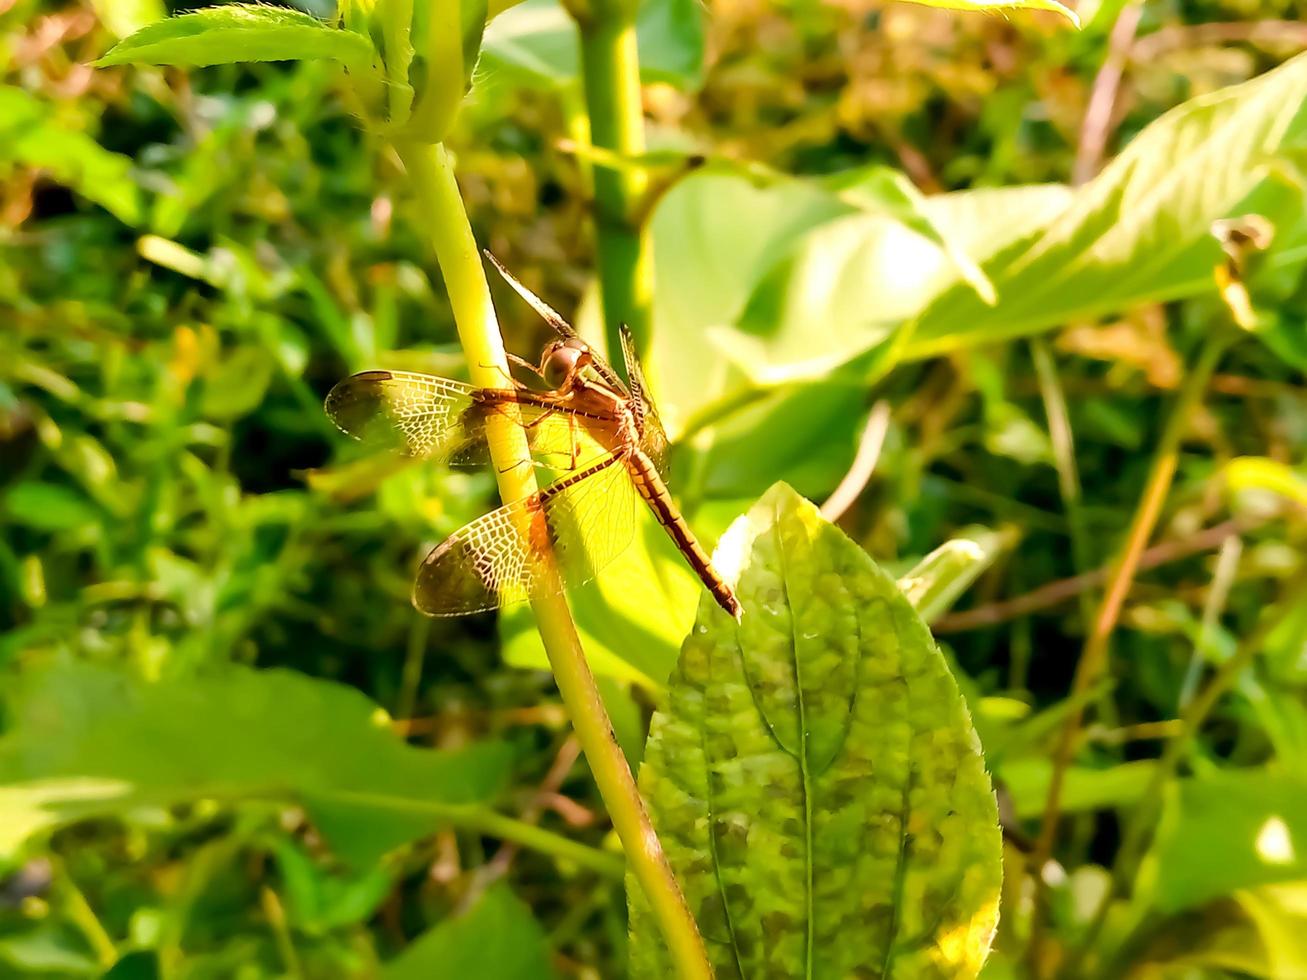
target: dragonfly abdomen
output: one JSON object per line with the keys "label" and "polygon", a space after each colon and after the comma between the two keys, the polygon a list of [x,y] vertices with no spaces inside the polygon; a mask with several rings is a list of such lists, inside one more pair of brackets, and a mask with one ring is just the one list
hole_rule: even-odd
{"label": "dragonfly abdomen", "polygon": [[737,620],[741,617],[742,608],[733,590],[714,569],[709,556],[695,537],[673,502],[669,491],[651,460],[643,452],[635,450],[626,457],[627,466],[637,490],[689,564],[721,607]]}

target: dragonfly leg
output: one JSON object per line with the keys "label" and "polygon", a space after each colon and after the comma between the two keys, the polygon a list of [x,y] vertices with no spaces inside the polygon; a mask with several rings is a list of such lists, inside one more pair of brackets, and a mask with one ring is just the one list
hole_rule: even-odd
{"label": "dragonfly leg", "polygon": [[510,352],[505,353],[510,362],[529,371],[533,374],[543,379],[543,373],[539,366],[528,360]]}
{"label": "dragonfly leg", "polygon": [[[511,388],[516,389],[522,388],[525,386],[507,370],[498,364],[482,364],[478,365],[484,369],[493,369],[507,380]],[[534,373],[539,373],[536,366],[515,355],[510,353],[506,355],[512,363],[527,367]]]}

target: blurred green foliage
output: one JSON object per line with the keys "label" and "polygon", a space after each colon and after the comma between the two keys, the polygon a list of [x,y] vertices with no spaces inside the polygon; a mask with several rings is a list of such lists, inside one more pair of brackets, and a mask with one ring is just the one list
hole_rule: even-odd
{"label": "blurred green foliage", "polygon": [[[1210,221],[1256,210],[1276,226],[1273,247],[1246,268],[1257,327],[1224,358],[1188,434],[1157,537],[1168,548],[1224,526],[1242,544],[1223,584],[1211,544],[1162,556],[1135,583],[1067,785],[1047,913],[1056,951],[1093,939],[1107,975],[1301,977],[1307,902],[1302,786],[1307,747],[1307,619],[1280,588],[1303,564],[1307,414],[1302,169],[1307,62],[1280,63],[1307,44],[1298,0],[1146,3],[1105,132],[1111,162],[1098,180],[1072,189],[1084,118],[1124,2],[1079,3],[1079,33],[1055,15],[971,16],[875,1],[650,2],[640,21],[653,180],[666,182],[657,210],[654,387],[677,445],[674,488],[706,540],[778,478],[820,501],[848,470],[873,402],[886,401],[891,420],[875,473],[841,523],[876,559],[900,572],[963,531],[1002,543],[956,612],[936,621],[1011,815],[1008,882],[1018,881],[1022,839],[1037,832],[1072,673],[1097,585],[1060,585],[1111,560],[1135,509],[1167,406],[1202,338],[1230,324],[1210,277],[1222,257]],[[321,412],[321,395],[346,372],[373,366],[462,374],[443,287],[410,219],[398,163],[355,118],[329,62],[91,70],[115,41],[165,13],[151,2],[13,3],[0,8],[0,647],[8,703],[0,749],[0,973],[43,976],[250,976],[424,975],[501,942],[500,976],[619,975],[626,958],[624,908],[595,794],[571,747],[548,675],[528,617],[425,622],[407,605],[413,567],[427,547],[490,505],[491,476],[375,462],[344,446]],[[580,138],[574,44],[557,6],[530,0],[491,22],[467,107],[450,137],[479,239],[554,305],[596,329],[586,175],[598,162],[559,141]],[[652,528],[624,565],[576,597],[577,615],[628,755],[634,758],[692,615],[696,586]],[[1259,645],[1161,793],[1154,780],[1192,676],[1228,664],[1251,636]],[[1157,807],[1159,836],[1099,933],[1090,924],[1123,843]],[[1023,976],[1032,897],[1013,889],[987,976]],[[507,295],[499,308],[510,349],[531,355],[542,329]],[[377,816],[405,799],[496,809],[508,826],[466,814]],[[1074,498],[1058,441],[1074,436]],[[322,795],[348,790],[371,798],[324,808]],[[1051,583],[1055,596],[1011,613],[999,601],[1038,598]],[[1052,390],[1037,368],[1041,344],[1053,363]]]}

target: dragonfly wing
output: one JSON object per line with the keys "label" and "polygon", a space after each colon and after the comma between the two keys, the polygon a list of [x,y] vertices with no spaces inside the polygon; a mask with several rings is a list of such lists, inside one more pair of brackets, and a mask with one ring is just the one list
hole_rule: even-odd
{"label": "dragonfly wing", "polygon": [[[637,497],[622,456],[610,455],[586,468],[564,477],[534,495],[506,505],[464,526],[432,551],[423,562],[414,587],[413,603],[421,612],[433,616],[453,616],[490,610],[593,580],[597,573],[630,545],[634,532]],[[551,561],[559,574],[551,574]]]}
{"label": "dragonfly wing", "polygon": [[500,414],[523,426],[534,454],[552,468],[569,470],[594,460],[599,451],[582,421],[564,407],[549,405],[547,397],[513,389],[494,390],[482,389],[440,377],[407,372],[369,371],[353,375],[336,385],[327,397],[324,409],[340,430],[374,448],[459,465],[481,465],[490,461],[486,438],[486,419]]}
{"label": "dragonfly wing", "polygon": [[[546,321],[555,332],[565,339],[581,339],[577,331],[553,308],[529,289],[507,270],[493,254],[484,249],[486,256],[501,276],[514,290],[525,301]],[[598,352],[590,344],[585,343],[593,361],[589,367],[603,382],[615,390],[625,394],[626,390],[624,382]]]}
{"label": "dragonfly wing", "polygon": [[484,253],[500,275],[520,297],[524,300],[560,335],[565,338],[578,337],[577,332],[560,314],[524,285],[504,267],[502,263],[487,249]]}
{"label": "dragonfly wing", "polygon": [[644,427],[640,446],[653,461],[660,475],[667,478],[667,436],[649,392],[649,388],[636,353],[634,340],[628,325],[621,324],[619,330],[631,397],[636,409],[643,421]]}
{"label": "dragonfly wing", "polygon": [[327,414],[342,431],[372,447],[424,458],[453,459],[464,453],[475,452],[473,446],[483,434],[483,421],[474,399],[476,389],[468,385],[433,376],[406,372],[366,371],[347,378],[336,385],[328,395],[324,406]]}

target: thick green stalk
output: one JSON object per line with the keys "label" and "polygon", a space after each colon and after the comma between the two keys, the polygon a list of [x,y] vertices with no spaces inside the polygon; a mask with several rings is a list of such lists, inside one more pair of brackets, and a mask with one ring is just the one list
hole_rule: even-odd
{"label": "thick green stalk", "polygon": [[[618,324],[628,323],[641,356],[646,356],[651,339],[654,274],[651,237],[642,211],[649,178],[641,168],[594,166],[594,209],[600,293],[610,356],[619,349]],[[578,15],[584,88],[592,144],[624,158],[645,152],[644,128],[634,10],[623,10],[615,3],[603,5],[611,8]]]}
{"label": "thick green stalk", "polygon": [[[537,624],[559,691],[632,871],[647,896],[682,977],[711,977],[711,971],[700,935],[648,817],[626,759],[618,745],[561,589],[532,601]],[[456,182],[451,157],[442,145],[404,144],[397,146],[413,186],[422,229],[430,236],[445,281],[473,384],[485,387],[503,387],[509,370],[481,258]],[[508,417],[488,419],[487,435],[502,497],[506,501],[524,498],[537,490],[534,472],[530,465],[525,431]]]}

